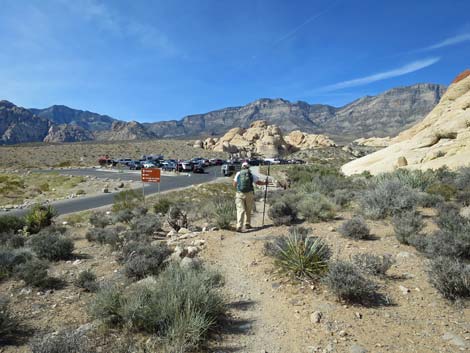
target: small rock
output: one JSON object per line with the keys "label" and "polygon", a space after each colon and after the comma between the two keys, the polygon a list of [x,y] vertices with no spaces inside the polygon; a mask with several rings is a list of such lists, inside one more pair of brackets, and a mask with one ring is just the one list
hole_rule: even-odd
{"label": "small rock", "polygon": [[107,188],[103,188],[102,191],[104,193],[109,193],[109,189]]}
{"label": "small rock", "polygon": [[362,319],[362,314],[359,312],[355,312],[355,317],[358,319]]}
{"label": "small rock", "polygon": [[217,231],[220,229],[216,227],[212,227],[211,229],[210,227],[210,231]]}
{"label": "small rock", "polygon": [[357,344],[353,344],[350,348],[350,353],[367,353],[368,351],[367,349]]}
{"label": "small rock", "polygon": [[202,232],[207,232],[208,230],[208,228],[207,227],[203,227],[202,230]]}
{"label": "small rock", "polygon": [[198,239],[193,241],[193,245],[196,246],[200,247],[204,245],[205,244],[205,240],[201,239]]}
{"label": "small rock", "polygon": [[466,348],[467,346],[467,344],[463,338],[451,332],[446,332],[442,337],[442,339],[454,345],[462,348]]}
{"label": "small rock", "polygon": [[314,311],[310,316],[310,319],[311,323],[320,323],[323,316],[322,312],[318,311]]}
{"label": "small rock", "polygon": [[167,233],[167,237],[172,237],[176,235],[177,233],[176,231],[172,229],[173,230],[169,230],[171,231]]}
{"label": "small rock", "polygon": [[334,232],[335,230],[335,228],[331,226],[327,229],[331,232]]}
{"label": "small rock", "polygon": [[119,183],[117,187],[119,188],[123,188],[124,187],[124,183],[122,182],[120,183]]}
{"label": "small rock", "polygon": [[178,234],[189,234],[190,232],[188,229],[183,227],[184,228],[180,228],[178,231]]}
{"label": "small rock", "polygon": [[69,223],[67,221],[63,221],[62,224],[62,225],[66,225]]}
{"label": "small rock", "polygon": [[405,295],[409,293],[410,291],[411,290],[407,288],[401,285],[400,284],[399,289],[402,293],[403,294]]}
{"label": "small rock", "polygon": [[81,260],[80,259],[76,259],[78,260],[75,260],[72,264],[76,266],[80,264],[81,264]]}
{"label": "small rock", "polygon": [[187,269],[191,269],[196,268],[200,266],[200,262],[199,260],[195,258],[186,257],[181,260],[180,265],[183,268]]}
{"label": "small rock", "polygon": [[194,246],[189,246],[191,247],[187,247],[187,256],[191,258],[195,257],[199,251],[199,248],[198,248]]}
{"label": "small rock", "polygon": [[347,336],[347,332],[343,330],[342,329],[339,333],[340,338],[341,337],[343,337]]}

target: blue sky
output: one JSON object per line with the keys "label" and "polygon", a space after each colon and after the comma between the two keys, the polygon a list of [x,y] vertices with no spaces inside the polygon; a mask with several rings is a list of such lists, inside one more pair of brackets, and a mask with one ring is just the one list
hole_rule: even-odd
{"label": "blue sky", "polygon": [[179,119],[186,115],[205,112],[229,106],[243,105],[262,97],[281,98],[340,106],[364,95],[374,95],[393,87],[425,82],[447,84],[461,71],[470,66],[470,0],[392,0],[340,0],[336,1],[292,0],[153,0],[0,0],[0,99],[7,99],[20,106],[43,108],[57,103],[109,115],[122,120],[153,121]]}

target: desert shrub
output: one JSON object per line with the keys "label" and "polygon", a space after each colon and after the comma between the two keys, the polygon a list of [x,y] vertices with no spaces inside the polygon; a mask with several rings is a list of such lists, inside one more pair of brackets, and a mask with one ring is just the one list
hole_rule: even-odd
{"label": "desert shrub", "polygon": [[26,250],[19,249],[15,250],[6,248],[0,248],[0,280],[7,277],[11,276],[14,272],[16,267],[21,264],[25,263],[33,258],[33,254]]}
{"label": "desert shrub", "polygon": [[123,321],[121,310],[124,303],[124,300],[122,290],[118,285],[107,283],[99,288],[95,296],[91,302],[89,309],[90,315],[94,318],[99,320],[108,326],[115,326],[120,325]]}
{"label": "desert shrub", "polygon": [[135,219],[131,222],[130,226],[132,230],[140,234],[149,235],[149,236],[162,229],[162,224],[161,220],[159,216],[154,214],[148,214],[141,217]]}
{"label": "desert shrub", "polygon": [[56,216],[57,212],[53,206],[47,205],[35,204],[28,212],[25,216],[25,222],[27,231],[33,234],[38,233],[40,230],[49,226],[52,224],[52,219]]}
{"label": "desert shrub", "polygon": [[456,197],[456,201],[465,207],[470,206],[470,188],[463,190],[458,192]]}
{"label": "desert shrub", "polygon": [[195,350],[207,335],[210,329],[214,328],[224,310],[223,300],[217,290],[221,283],[221,278],[219,274],[207,270],[202,267],[187,269],[182,269],[176,264],[171,264],[157,277],[155,282],[138,286],[135,292],[128,296],[122,311],[124,319],[133,329],[156,334],[168,342],[168,350],[174,352],[184,352]]}
{"label": "desert shrub", "polygon": [[134,279],[140,279],[150,275],[156,275],[164,268],[165,261],[171,253],[171,252],[165,244],[153,245],[142,243],[134,243],[127,244],[123,250],[124,269],[127,276]]}
{"label": "desert shrub", "polygon": [[319,193],[313,193],[308,195],[307,195],[302,199],[298,205],[298,211],[307,221],[312,222],[319,222],[329,220],[335,217],[335,208],[332,202],[327,199],[326,197]]}
{"label": "desert shrub", "polygon": [[395,235],[399,242],[408,245],[412,244],[411,243],[410,239],[418,235],[424,227],[424,223],[421,215],[415,210],[410,210],[412,211],[407,211],[394,215],[392,219],[392,223]]}
{"label": "desert shrub", "polygon": [[64,330],[57,333],[46,335],[33,339],[30,345],[31,351],[33,353],[94,353],[96,351],[86,337],[81,333],[71,330]]}
{"label": "desert shrub", "polygon": [[104,212],[94,212],[89,216],[89,221],[91,225],[97,228],[104,228],[110,224],[110,217]]}
{"label": "desert shrub", "polygon": [[18,329],[19,324],[17,320],[12,315],[8,305],[8,300],[4,297],[0,297],[0,346],[3,340],[4,341],[8,340]]}
{"label": "desert shrub", "polygon": [[131,209],[126,208],[118,210],[114,213],[112,218],[113,220],[113,222],[130,223],[131,221],[135,216]]}
{"label": "desert shrub", "polygon": [[142,193],[137,190],[127,190],[119,193],[114,196],[114,203],[112,208],[114,212],[126,209],[133,209],[139,206],[143,201],[143,197]]}
{"label": "desert shrub", "polygon": [[437,178],[434,172],[430,170],[425,171],[417,170],[399,169],[393,172],[380,174],[374,178],[380,183],[390,181],[395,181],[410,188],[415,190],[424,191],[430,187],[431,185],[435,183]]}
{"label": "desert shrub", "polygon": [[357,267],[351,263],[343,261],[337,261],[329,264],[329,270],[323,281],[333,293],[340,299],[349,302],[362,303],[366,303],[372,300],[377,294],[378,286],[373,282],[365,277]]}
{"label": "desert shrub", "polygon": [[23,218],[9,215],[4,215],[0,216],[0,228],[1,232],[16,232],[22,229],[26,224],[24,219]]}
{"label": "desert shrub", "polygon": [[331,255],[331,251],[328,245],[320,238],[308,236],[303,228],[294,227],[289,229],[289,234],[285,237],[280,237],[268,246],[271,250],[266,253],[274,257],[275,263],[282,271],[287,273],[298,279],[316,279],[322,276],[327,270],[327,263]]}
{"label": "desert shrub", "polygon": [[470,297],[470,265],[462,263],[457,260],[447,257],[437,257],[430,262],[430,266],[428,272],[429,279],[432,285],[446,298],[450,300],[455,300],[461,298],[466,298]]}
{"label": "desert shrub", "polygon": [[438,225],[441,230],[446,231],[458,233],[468,230],[470,231],[470,220],[465,218],[460,215],[460,210],[458,206],[454,204],[450,203],[440,204],[440,206],[438,209],[438,215],[436,220],[436,224]]}
{"label": "desert shrub", "polygon": [[223,197],[218,197],[210,202],[210,207],[209,205],[211,219],[215,222],[216,226],[222,229],[229,229],[231,223],[236,220],[236,207],[233,198]]}
{"label": "desert shrub", "polygon": [[87,290],[85,291],[93,292],[97,290],[98,288],[97,278],[95,274],[90,270],[83,270],[85,271],[81,271],[77,277],[74,282],[75,286]]}
{"label": "desert shrub", "polygon": [[147,215],[148,211],[148,208],[144,206],[136,206],[132,211],[135,217],[139,217]]}
{"label": "desert shrub", "polygon": [[287,176],[292,182],[293,186],[299,185],[306,184],[312,181],[315,176],[337,176],[342,175],[338,168],[333,168],[324,164],[319,163],[315,163],[307,166],[293,166],[287,170]]}
{"label": "desert shrub", "polygon": [[19,248],[24,246],[25,240],[25,236],[21,235],[22,234],[17,234],[12,231],[8,231],[10,232],[6,232],[0,233],[0,245],[11,248]]}
{"label": "desert shrub", "polygon": [[293,223],[297,218],[297,210],[293,206],[288,203],[284,201],[277,201],[271,205],[268,211],[268,215],[273,222],[275,226],[284,225],[289,225]]}
{"label": "desert shrub", "polygon": [[353,218],[345,222],[340,226],[339,231],[342,235],[349,238],[358,239],[368,239],[370,236],[370,229],[362,216],[354,216]]}
{"label": "desert shrub", "polygon": [[123,240],[119,236],[119,229],[113,228],[93,228],[88,230],[86,234],[86,239],[90,242],[97,242],[102,245],[110,245],[112,249],[119,248]]}
{"label": "desert shrub", "polygon": [[30,245],[32,249],[37,255],[39,258],[46,259],[51,261],[66,260],[70,258],[74,249],[74,244],[72,240],[60,234],[56,233],[40,233],[30,238]]}
{"label": "desert shrub", "polygon": [[365,216],[375,219],[379,219],[405,211],[414,209],[415,206],[418,200],[418,194],[413,189],[397,180],[390,180],[386,179],[372,184],[369,189],[364,192],[359,199],[360,207]]}
{"label": "desert shrub", "polygon": [[461,190],[470,189],[470,167],[463,167],[458,170],[455,179],[455,184],[459,190]]}
{"label": "desert shrub", "polygon": [[340,174],[331,174],[329,175],[313,175],[310,181],[302,184],[296,187],[300,193],[319,193],[328,196],[332,196],[336,190],[343,189],[347,189],[351,185],[347,178]]}
{"label": "desert shrub", "polygon": [[167,221],[171,228],[175,230],[175,231],[179,231],[179,229],[188,227],[188,220],[187,213],[184,211],[179,207],[175,205],[172,205],[169,210],[167,217]]}
{"label": "desert shrub", "polygon": [[170,208],[173,204],[174,203],[170,200],[166,198],[159,198],[155,204],[154,203],[153,209],[156,214],[160,214],[165,215],[167,214]]}
{"label": "desert shrub", "polygon": [[440,231],[435,232],[431,235],[425,237],[424,251],[432,257],[439,256],[445,256],[466,259],[470,259],[470,230],[460,232]]}
{"label": "desert shrub", "polygon": [[332,200],[338,207],[342,208],[347,207],[354,198],[354,194],[352,191],[345,189],[338,189],[333,192],[333,196]]}
{"label": "desert shrub", "polygon": [[381,256],[377,255],[363,253],[354,255],[352,259],[354,265],[358,267],[363,271],[369,274],[376,276],[385,276],[386,273],[395,262],[390,254],[385,254]]}
{"label": "desert shrub", "polygon": [[418,193],[418,204],[423,207],[436,207],[442,203],[446,201],[444,199],[441,195],[435,194],[430,194],[426,192],[422,192]]}
{"label": "desert shrub", "polygon": [[18,278],[23,280],[27,285],[43,288],[47,287],[50,283],[47,270],[49,265],[44,261],[36,258],[32,258],[22,263],[15,267],[15,274]]}
{"label": "desert shrub", "polygon": [[448,201],[456,196],[457,192],[457,189],[452,185],[439,183],[435,183],[430,186],[426,189],[426,192],[432,195],[436,195],[440,196],[446,201]]}

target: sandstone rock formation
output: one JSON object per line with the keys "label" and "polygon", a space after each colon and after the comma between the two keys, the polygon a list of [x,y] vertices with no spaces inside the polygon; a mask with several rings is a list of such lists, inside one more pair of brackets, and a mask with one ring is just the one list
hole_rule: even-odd
{"label": "sandstone rock formation", "polygon": [[253,122],[248,129],[240,128],[239,127],[231,129],[223,136],[219,139],[209,138],[203,141],[199,140],[195,141],[194,146],[206,149],[233,154],[238,154],[243,157],[250,157],[256,155],[267,157],[272,157],[279,156],[289,151],[303,150],[318,147],[336,146],[334,142],[324,135],[319,135],[307,134],[300,131],[295,131],[285,137],[279,127],[275,125],[270,125],[263,120]]}
{"label": "sandstone rock formation", "polygon": [[47,143],[75,142],[85,141],[89,141],[94,139],[93,135],[90,131],[83,128],[77,125],[63,124],[59,125],[55,125],[51,126],[46,137],[42,140]]}
{"label": "sandstone rock formation", "polygon": [[366,170],[374,174],[391,171],[401,166],[405,168],[416,169],[435,169],[445,165],[452,169],[470,165],[470,71],[459,75],[449,88],[438,104],[425,119],[402,133],[392,140],[390,146],[374,153],[348,163],[342,167],[342,171],[348,175],[362,172]]}
{"label": "sandstone rock formation", "polygon": [[388,147],[392,141],[391,137],[373,137],[369,138],[360,138],[353,141],[353,144],[360,145],[358,146],[377,147]]}
{"label": "sandstone rock formation", "polygon": [[98,140],[116,141],[123,140],[142,140],[149,139],[154,137],[152,133],[148,132],[146,128],[141,124],[135,121],[128,122],[114,121],[112,124],[110,131],[102,132],[96,134]]}

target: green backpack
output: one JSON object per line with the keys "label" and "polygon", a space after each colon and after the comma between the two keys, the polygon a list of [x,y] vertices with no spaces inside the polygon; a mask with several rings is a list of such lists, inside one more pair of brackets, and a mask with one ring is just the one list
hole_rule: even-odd
{"label": "green backpack", "polygon": [[251,173],[248,169],[244,169],[240,171],[237,182],[237,190],[241,192],[249,192],[254,191],[253,184],[253,177]]}

